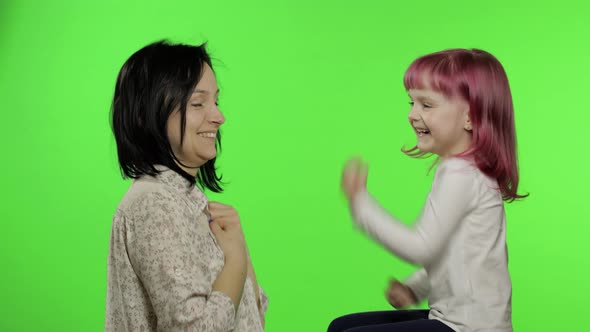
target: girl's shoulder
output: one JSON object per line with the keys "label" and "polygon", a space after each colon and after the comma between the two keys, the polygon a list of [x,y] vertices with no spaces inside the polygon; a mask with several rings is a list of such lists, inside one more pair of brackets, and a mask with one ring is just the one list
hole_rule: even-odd
{"label": "girl's shoulder", "polygon": [[466,158],[454,157],[443,160],[439,165],[436,172],[436,177],[440,178],[443,177],[451,177],[455,176],[460,177],[467,177],[472,178],[474,185],[483,185],[487,186],[491,185],[495,185],[497,181],[483,173],[477,166],[474,159],[468,157]]}
{"label": "girl's shoulder", "polygon": [[437,177],[445,176],[447,174],[455,174],[467,176],[471,176],[476,177],[479,170],[475,164],[473,160],[464,158],[455,157],[442,160],[438,166],[436,172]]}
{"label": "girl's shoulder", "polygon": [[477,166],[476,162],[471,158],[464,158],[454,157],[442,161],[437,169],[436,177],[440,179],[444,178],[451,179],[451,181],[456,180],[452,178],[460,177],[464,179],[468,178],[469,187],[478,187],[477,192],[482,193],[490,192],[495,195],[497,191],[498,185],[497,180],[484,174]]}

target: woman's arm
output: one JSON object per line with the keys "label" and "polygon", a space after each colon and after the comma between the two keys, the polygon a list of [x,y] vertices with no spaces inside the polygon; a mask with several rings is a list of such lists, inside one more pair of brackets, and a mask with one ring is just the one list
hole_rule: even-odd
{"label": "woman's arm", "polygon": [[265,324],[265,315],[268,305],[268,299],[266,295],[260,286],[258,282],[249,251],[248,249],[248,275],[251,279],[255,294],[256,298],[256,302],[261,320],[263,328]]}
{"label": "woman's arm", "polygon": [[248,275],[250,278],[252,282],[256,298],[256,303],[259,310],[260,312],[261,308],[260,293],[256,276],[251,257],[248,250],[247,258],[248,270]]}
{"label": "woman's arm", "polygon": [[237,312],[241,300],[248,269],[247,251],[242,229],[238,213],[232,206],[216,202],[209,202],[208,206],[208,210],[210,214],[210,221],[209,226],[224,254],[225,258],[224,268],[213,285],[213,289],[225,292],[231,297]]}
{"label": "woman's arm", "polygon": [[236,311],[237,312],[242,296],[246,275],[247,266],[243,259],[238,259],[226,258],[225,261],[224,266],[214,283],[212,287],[213,291],[218,291],[227,294],[231,299]]}
{"label": "woman's arm", "polygon": [[225,292],[233,299],[237,309],[242,295],[246,274],[250,279],[254,291],[255,299],[262,325],[264,326],[264,312],[261,297],[261,291],[256,276],[249,251],[242,231],[239,217],[237,212],[232,206],[216,202],[209,202],[208,206],[211,220],[210,226],[217,239],[220,246],[224,252],[226,260],[226,266],[212,287]]}

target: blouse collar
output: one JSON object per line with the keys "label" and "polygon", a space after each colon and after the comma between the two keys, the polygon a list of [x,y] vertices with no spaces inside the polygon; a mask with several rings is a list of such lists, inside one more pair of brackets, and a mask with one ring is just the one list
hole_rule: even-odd
{"label": "blouse collar", "polygon": [[196,184],[189,181],[183,176],[174,171],[167,167],[162,165],[156,165],[155,168],[160,172],[155,178],[160,182],[189,197],[191,201],[196,203],[199,211],[203,210],[208,204],[208,199],[202,191]]}

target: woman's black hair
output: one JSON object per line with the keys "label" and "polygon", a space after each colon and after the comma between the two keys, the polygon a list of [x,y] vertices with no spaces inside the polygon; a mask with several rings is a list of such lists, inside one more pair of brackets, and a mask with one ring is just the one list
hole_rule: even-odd
{"label": "woman's black hair", "polygon": [[[180,162],[174,154],[167,136],[166,124],[169,117],[173,111],[178,110],[181,115],[181,145],[183,141],[186,124],[186,105],[195,87],[202,77],[204,65],[208,64],[212,69],[211,61],[204,44],[197,46],[170,43],[163,40],[148,45],[133,54],[123,65],[117,78],[111,113],[111,123],[117,146],[118,159],[123,178],[138,178],[143,175],[155,176],[159,172],[154,165],[163,165],[179,173],[188,180],[214,192],[221,192],[221,176],[216,175],[215,158],[208,161],[200,167],[196,178],[177,166]],[[221,136],[218,130],[216,140],[216,148],[221,151]]]}

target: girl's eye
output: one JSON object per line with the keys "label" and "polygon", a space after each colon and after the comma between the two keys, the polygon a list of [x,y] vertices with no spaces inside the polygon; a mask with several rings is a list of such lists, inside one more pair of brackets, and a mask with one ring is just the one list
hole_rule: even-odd
{"label": "girl's eye", "polygon": [[412,100],[411,102],[410,100],[409,105],[414,106],[414,102]]}
{"label": "girl's eye", "polygon": [[204,105],[201,103],[194,103],[190,105],[194,107],[200,107]]}
{"label": "girl's eye", "polygon": [[426,108],[430,108],[433,106],[429,104],[423,104],[423,107]]}

